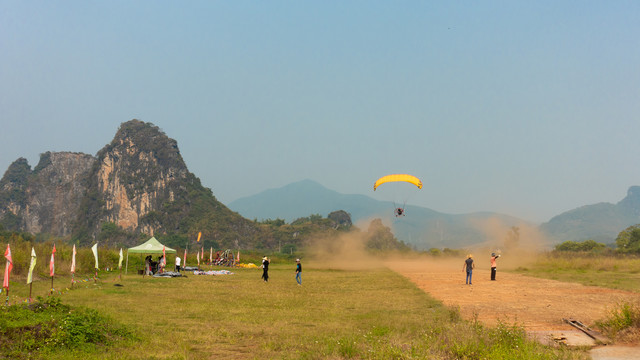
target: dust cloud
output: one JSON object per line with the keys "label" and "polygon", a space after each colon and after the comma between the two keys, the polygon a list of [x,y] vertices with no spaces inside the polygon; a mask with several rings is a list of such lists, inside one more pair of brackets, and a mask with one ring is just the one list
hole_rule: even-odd
{"label": "dust cloud", "polygon": [[515,226],[505,224],[504,222],[497,218],[491,218],[485,221],[477,221],[473,223],[473,226],[484,234],[488,240],[482,243],[469,247],[469,250],[477,255],[476,257],[489,259],[492,253],[500,254],[498,266],[504,269],[514,269],[520,267],[524,267],[528,264],[534,262],[538,254],[551,248],[551,242],[538,230],[537,226],[526,223],[520,223]]}
{"label": "dust cloud", "polygon": [[309,255],[310,263],[315,267],[344,270],[365,270],[379,268],[384,266],[378,257],[369,253],[366,249],[367,234],[362,232],[351,232],[347,233],[342,233],[337,236],[320,237],[312,240],[306,251]]}
{"label": "dust cloud", "polygon": [[460,271],[468,254],[473,256],[477,269],[490,268],[489,260],[492,253],[499,254],[498,269],[515,269],[519,267],[526,267],[535,262],[538,254],[551,248],[551,243],[534,225],[522,222],[516,225],[507,224],[498,218],[490,218],[484,221],[475,221],[470,225],[485,235],[486,241],[467,246],[459,251],[459,255],[451,255],[443,254],[436,256],[425,253],[416,253],[400,254],[396,252],[384,252],[373,254],[366,247],[369,234],[365,231],[354,231],[332,236],[319,237],[311,240],[306,250],[309,262],[315,267],[344,270],[365,270],[379,268],[404,262],[419,263],[423,261],[444,268]]}

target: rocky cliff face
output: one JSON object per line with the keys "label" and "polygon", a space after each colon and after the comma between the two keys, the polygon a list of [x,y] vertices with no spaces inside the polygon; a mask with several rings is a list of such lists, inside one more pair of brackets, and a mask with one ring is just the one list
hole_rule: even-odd
{"label": "rocky cliff face", "polygon": [[180,154],[175,140],[169,139],[157,128],[141,122],[132,121],[125,124],[120,128],[113,141],[98,154],[98,161],[92,177],[91,190],[99,194],[101,202],[95,204],[100,206],[104,216],[97,218],[102,222],[111,222],[126,230],[142,232],[152,235],[158,230],[162,229],[163,224],[143,220],[149,213],[161,210],[165,202],[174,202],[177,195],[186,197],[184,184],[188,179],[188,171]]}
{"label": "rocky cliff face", "polygon": [[137,234],[160,236],[169,235],[185,238],[201,230],[212,245],[222,246],[226,244],[251,241],[259,231],[251,222],[232,212],[216,200],[210,190],[202,187],[198,179],[188,171],[178,149],[176,141],[169,138],[156,126],[135,119],[121,125],[113,140],[94,156],[85,154],[64,152],[42,154],[38,165],[32,170],[25,159],[19,159],[11,165],[0,182],[0,223],[6,228],[69,238],[81,243],[88,243],[98,240],[102,242],[127,245],[137,242]]}
{"label": "rocky cliff face", "polygon": [[[25,159],[20,159],[12,164],[2,180],[1,192],[12,192],[15,196],[2,204],[0,215],[9,216],[17,220],[13,225],[14,228],[25,230],[32,233],[48,233],[60,236],[67,236],[71,234],[72,223],[78,211],[79,206],[86,189],[85,180],[95,161],[94,157],[86,154],[65,152],[54,153],[48,152],[41,155],[40,161],[35,170],[31,170]],[[10,179],[10,174],[19,176]]]}

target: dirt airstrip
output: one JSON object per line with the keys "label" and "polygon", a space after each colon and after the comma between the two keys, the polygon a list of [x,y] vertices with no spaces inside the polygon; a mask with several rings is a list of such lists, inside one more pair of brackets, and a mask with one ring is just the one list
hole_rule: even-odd
{"label": "dirt airstrip", "polygon": [[629,292],[536,278],[502,272],[498,266],[497,281],[490,281],[490,269],[488,265],[484,266],[476,258],[476,268],[473,273],[473,285],[465,285],[465,274],[462,270],[464,258],[457,262],[446,261],[408,260],[390,262],[386,264],[392,270],[406,277],[427,293],[449,306],[458,307],[463,317],[467,319],[477,319],[485,324],[494,325],[500,321],[510,324],[517,323],[530,332],[535,331],[572,330],[571,326],[563,322],[563,317],[576,319],[591,327],[595,321],[605,318],[609,310],[620,301],[639,301],[640,295]]}

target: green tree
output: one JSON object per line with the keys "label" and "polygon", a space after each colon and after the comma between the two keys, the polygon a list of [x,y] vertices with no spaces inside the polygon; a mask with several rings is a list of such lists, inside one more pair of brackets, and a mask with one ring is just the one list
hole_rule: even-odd
{"label": "green tree", "polygon": [[337,229],[341,228],[344,229],[350,229],[352,225],[351,215],[347,212],[343,210],[339,210],[330,213],[327,218],[334,222],[334,227]]}
{"label": "green tree", "polygon": [[373,219],[370,224],[367,233],[366,247],[371,250],[380,250],[384,251],[393,250],[407,251],[411,249],[403,242],[396,239],[389,227],[385,226],[380,219]]}
{"label": "green tree", "polygon": [[619,233],[618,237],[616,239],[617,251],[624,253],[640,253],[640,224],[636,224],[631,226]]}

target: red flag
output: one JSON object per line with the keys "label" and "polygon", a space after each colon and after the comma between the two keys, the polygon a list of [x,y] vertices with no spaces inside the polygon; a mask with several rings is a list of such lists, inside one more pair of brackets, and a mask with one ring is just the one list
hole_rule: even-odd
{"label": "red flag", "polygon": [[9,244],[8,245],[4,255],[7,261],[6,264],[4,277],[3,288],[9,289],[9,277],[13,267],[12,260],[11,252]]}
{"label": "red flag", "polygon": [[55,244],[53,246],[50,263],[50,276],[53,277],[55,273],[55,255],[56,251]]}
{"label": "red flag", "polygon": [[187,251],[187,249],[185,249],[183,262],[182,265],[183,263],[183,268],[186,267]]}
{"label": "red flag", "polygon": [[77,253],[76,248],[74,243],[72,251],[72,259],[71,268],[70,272],[74,274],[76,270],[76,255]]}

